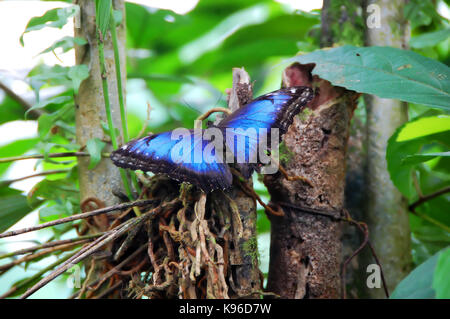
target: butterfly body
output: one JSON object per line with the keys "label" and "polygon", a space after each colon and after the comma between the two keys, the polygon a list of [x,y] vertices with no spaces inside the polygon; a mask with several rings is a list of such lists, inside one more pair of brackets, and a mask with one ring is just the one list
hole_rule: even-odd
{"label": "butterfly body", "polygon": [[[273,92],[259,97],[238,109],[216,125],[204,130],[200,129],[178,129],[173,131],[150,135],[143,138],[131,141],[112,153],[111,158],[115,165],[120,167],[165,174],[174,179],[191,183],[199,187],[206,193],[216,189],[226,189],[232,185],[232,175],[228,165],[230,157],[238,162],[244,177],[248,178],[258,165],[258,148],[268,135],[257,133],[262,132],[270,133],[274,129],[279,129],[279,139],[286,132],[294,117],[313,97],[313,89],[306,87],[292,87]],[[204,137],[212,134],[214,139]],[[226,151],[231,152],[231,156],[226,156]],[[247,134],[255,130],[256,134]],[[216,143],[211,147],[213,139]]]}

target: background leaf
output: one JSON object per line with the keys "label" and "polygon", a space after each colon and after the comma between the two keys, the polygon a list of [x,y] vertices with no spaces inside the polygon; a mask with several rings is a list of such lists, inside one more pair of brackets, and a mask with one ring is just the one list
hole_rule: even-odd
{"label": "background leaf", "polygon": [[37,200],[34,205],[30,206],[27,200],[26,196],[22,195],[21,191],[6,187],[2,187],[0,190],[0,233],[5,231],[29,213],[42,202]]}
{"label": "background leaf", "polygon": [[101,158],[101,153],[103,149],[106,145],[104,142],[97,138],[92,138],[87,141],[86,146],[87,150],[90,154],[90,158],[89,169],[92,169],[100,162]]}
{"label": "background leaf", "polygon": [[441,252],[438,252],[422,264],[416,268],[405,278],[399,283],[392,294],[390,298],[393,299],[431,299],[435,297],[435,292],[432,286],[433,279],[433,275],[439,256]]}
{"label": "background leaf", "polygon": [[422,34],[411,38],[410,42],[409,43],[411,47],[416,48],[421,48],[430,47],[436,45],[440,42],[446,40],[450,37],[450,28],[448,29],[440,30],[432,32]]}
{"label": "background leaf", "polygon": [[87,42],[84,38],[68,36],[66,36],[61,39],[57,41],[51,46],[41,52],[41,54],[53,51],[58,48],[62,48],[62,52],[66,52],[73,48],[74,48],[75,44],[78,45],[82,45],[87,44]]}
{"label": "background leaf", "polygon": [[72,80],[74,92],[76,95],[78,92],[79,87],[82,81],[89,77],[89,69],[87,65],[83,64],[79,65],[76,65],[71,67],[68,72],[68,77]]}
{"label": "background leaf", "polygon": [[445,249],[439,256],[433,278],[433,283],[432,285],[436,292],[436,297],[444,299],[450,299],[450,275],[449,277],[450,271],[450,248]]}
{"label": "background leaf", "polygon": [[296,57],[292,60],[304,64],[313,63],[317,64],[312,72],[329,81],[336,86],[340,86],[363,93],[373,94],[383,98],[397,99],[408,102],[422,104],[438,108],[450,110],[450,68],[442,63],[425,57],[413,52],[390,47],[366,47],[360,48],[347,45],[339,48],[319,50],[305,55]]}
{"label": "background leaf", "polygon": [[23,39],[23,35],[28,32],[41,29],[45,27],[61,28],[67,23],[67,19],[73,16],[78,13],[80,9],[78,5],[74,5],[69,7],[63,8],[58,8],[47,11],[45,14],[39,17],[33,17],[28,23],[25,30],[20,38],[20,44],[24,45]]}
{"label": "background leaf", "polygon": [[407,197],[411,198],[415,195],[415,191],[413,187],[412,176],[413,165],[405,165],[404,160],[409,156],[413,156],[418,154],[424,145],[434,143],[441,143],[445,147],[450,139],[450,126],[445,126],[444,121],[450,121],[450,117],[435,116],[415,119],[398,128],[389,140],[386,152],[386,159],[391,179],[395,186]]}

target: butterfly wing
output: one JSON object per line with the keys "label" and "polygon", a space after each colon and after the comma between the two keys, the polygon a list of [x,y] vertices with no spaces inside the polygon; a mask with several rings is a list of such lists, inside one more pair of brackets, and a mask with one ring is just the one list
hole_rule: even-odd
{"label": "butterfly wing", "polygon": [[[297,86],[278,90],[261,96],[240,108],[219,123],[217,126],[225,132],[225,140],[227,145],[235,155],[241,155],[241,159],[245,156],[244,166],[240,163],[242,174],[248,179],[256,165],[258,153],[258,147],[263,139],[268,139],[273,128],[279,129],[279,137],[281,137],[292,123],[295,115],[314,97],[312,88]],[[248,134],[249,129],[254,129],[258,134]],[[267,134],[259,134],[260,129],[266,130]],[[245,142],[240,144],[236,142],[240,138]]]}
{"label": "butterfly wing", "polygon": [[225,189],[231,186],[232,182],[232,175],[227,165],[217,157],[214,151],[203,153],[208,141],[201,138],[196,138],[194,130],[190,130],[184,129],[185,134],[183,136],[173,133],[174,131],[165,132],[148,136],[143,138],[131,141],[111,154],[111,158],[115,165],[119,167],[165,174],[174,179],[181,181],[186,181],[199,187],[206,192],[216,189]]}

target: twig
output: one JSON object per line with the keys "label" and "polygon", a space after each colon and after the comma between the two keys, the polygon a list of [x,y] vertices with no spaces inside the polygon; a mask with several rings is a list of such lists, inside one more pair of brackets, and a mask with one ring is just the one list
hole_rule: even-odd
{"label": "twig", "polygon": [[[3,163],[15,161],[29,159],[34,159],[53,158],[70,157],[89,156],[89,153],[83,152],[63,152],[61,153],[55,153],[49,154],[45,156],[41,154],[26,155],[10,157],[2,158],[0,158],[0,163]],[[109,153],[108,155],[104,154],[101,155],[105,157],[109,156]]]}
{"label": "twig", "polygon": [[120,211],[136,206],[145,206],[150,204],[155,203],[156,200],[141,200],[139,201],[131,202],[108,207],[99,209],[89,212],[79,214],[60,219],[42,224],[37,226],[26,228],[20,229],[15,231],[11,231],[0,234],[0,238],[3,238],[12,236],[33,231],[64,223],[89,217],[97,215],[111,212],[116,211]]}
{"label": "twig", "polygon": [[81,298],[85,291],[88,283],[93,272],[95,268],[95,260],[96,259],[92,258],[89,271],[88,272],[81,288],[79,292],[78,298]]}
{"label": "twig", "polygon": [[[108,125],[109,133],[111,140],[112,146],[115,151],[118,147],[117,138],[113,121],[111,107],[109,97],[109,90],[108,85],[106,65],[104,53],[104,47],[103,36],[101,30],[97,28],[97,33],[98,51],[100,67],[101,75],[102,87],[105,109]],[[133,200],[133,195],[125,172],[123,169],[119,168],[120,173],[123,185],[128,196],[129,200]],[[138,210],[135,214],[139,215]]]}
{"label": "twig", "polygon": [[306,183],[310,186],[313,187],[313,185],[311,181],[305,177],[297,175],[296,176],[292,176],[288,174],[288,173],[280,163],[278,163],[279,169],[282,174],[286,180],[291,181],[298,181],[298,180],[302,181]]}
{"label": "twig", "polygon": [[113,286],[109,288],[101,294],[100,295],[95,297],[95,299],[99,299],[103,298],[121,286],[124,283],[121,281],[116,282]]}
{"label": "twig", "polygon": [[115,229],[108,232],[103,236],[98,239],[91,244],[86,247],[82,249],[73,256],[67,260],[51,273],[36,284],[24,293],[21,297],[21,299],[24,299],[31,295],[35,292],[43,287],[56,278],[68,269],[73,265],[76,264],[97,251],[105,245],[109,243],[122,235],[132,227],[138,223],[152,216],[153,215],[149,213],[138,217],[136,217],[126,222]]}
{"label": "twig", "polygon": [[26,248],[1,255],[0,254],[0,259],[11,257],[16,255],[20,255],[24,254],[38,250],[65,244],[67,243],[71,243],[80,241],[88,239],[90,240],[98,237],[102,235],[103,235],[103,233],[99,233],[97,234],[81,236],[76,238],[56,241],[53,241],[27,248]]}
{"label": "twig", "polygon": [[0,187],[3,187],[8,186],[13,183],[27,179],[40,176],[44,176],[69,172],[69,170],[48,170],[50,171],[45,171],[38,173],[22,177],[8,180],[0,181]]}
{"label": "twig", "polygon": [[[128,143],[129,139],[127,122],[126,111],[124,101],[123,92],[121,71],[120,58],[116,30],[116,26],[114,20],[113,10],[113,6],[111,6],[110,13],[110,29],[112,42],[113,46],[115,67],[116,80],[118,95],[119,104],[122,129],[124,143]],[[132,183],[137,192],[140,194],[141,190],[137,180],[134,170],[129,172],[131,179]],[[137,215],[141,214],[139,212]]]}
{"label": "twig", "polygon": [[351,218],[348,212],[346,210],[347,218],[347,222],[348,222],[354,225],[362,232],[364,237],[363,241],[359,247],[345,260],[342,267],[341,276],[341,293],[342,299],[346,299],[346,270],[347,266],[354,257],[359,254],[362,250],[367,244],[369,240],[369,234],[367,225],[365,223],[361,223],[357,222],[352,219]]}
{"label": "twig", "polygon": [[417,207],[425,202],[430,200],[441,195],[445,194],[450,192],[450,186],[448,186],[428,195],[423,196],[420,198],[415,202],[410,205],[409,206],[409,210],[412,211]]}
{"label": "twig", "polygon": [[225,113],[228,115],[229,115],[233,112],[229,109],[227,108],[217,107],[216,107],[209,110],[203,114],[199,116],[196,120],[200,120],[201,121],[207,118],[212,114],[216,112],[220,112]]}
{"label": "twig", "polygon": [[420,213],[416,211],[416,208],[426,202],[439,196],[450,192],[450,185],[430,194],[424,196],[424,195],[420,196],[418,200],[413,203],[408,207],[410,212],[429,222],[442,229],[450,233],[450,227],[449,227],[442,223],[427,215]]}
{"label": "twig", "polygon": [[239,177],[239,186],[240,184],[242,190],[248,195],[252,197],[259,202],[262,207],[267,211],[276,216],[284,216],[284,212],[282,210],[280,211],[276,211],[269,206],[264,203],[260,197],[254,190],[253,188],[248,186],[246,183],[241,181],[242,180],[240,179],[245,180],[242,175],[236,170],[232,168],[231,170],[233,174]]}
{"label": "twig", "polygon": [[[32,106],[33,105],[31,105],[21,97],[3,83],[0,80],[0,89],[1,89],[10,97],[23,107],[25,111],[31,110]],[[38,109],[34,109],[28,112],[28,114],[30,114],[32,119],[36,119],[44,113],[42,110]]]}
{"label": "twig", "polygon": [[68,243],[48,248],[33,254],[30,254],[6,264],[0,266],[0,274],[4,273],[5,272],[11,268],[24,262],[30,261],[49,254],[56,251],[64,251],[75,246],[83,244],[87,242],[87,240],[83,240],[83,241],[74,242],[72,243]]}
{"label": "twig", "polygon": [[42,275],[68,260],[76,254],[76,251],[75,253],[69,254],[58,260],[53,263],[27,279],[25,281],[21,282],[16,286],[12,287],[12,288],[2,295],[1,294],[0,299],[2,299],[6,298],[20,289],[27,286],[30,283],[41,277]]}
{"label": "twig", "polygon": [[[99,288],[105,281],[115,274],[124,266],[142,252],[147,246],[147,244],[144,244],[138,249],[125,259],[112,269],[110,270],[100,278],[92,283],[86,288],[91,289],[89,288],[95,285],[98,287],[93,289],[95,290]],[[69,298],[75,298],[80,295],[80,290],[73,295]]]}
{"label": "twig", "polygon": [[144,134],[147,129],[148,125],[148,123],[150,120],[151,106],[149,102],[147,102],[147,118],[144,122],[143,126],[139,133],[138,132],[137,138],[139,138]]}
{"label": "twig", "polygon": [[384,291],[387,298],[391,297],[390,296],[387,285],[384,275],[384,272],[383,272],[381,263],[369,239],[368,243],[367,243],[376,262],[380,269],[380,274],[383,285]]}

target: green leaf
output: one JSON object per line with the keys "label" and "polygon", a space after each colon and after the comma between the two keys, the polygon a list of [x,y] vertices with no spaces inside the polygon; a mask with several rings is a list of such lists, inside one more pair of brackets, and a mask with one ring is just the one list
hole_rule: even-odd
{"label": "green leaf", "polygon": [[40,200],[41,198],[46,200],[65,201],[70,201],[75,205],[79,205],[79,192],[75,185],[69,181],[62,179],[56,180],[52,180],[44,179],[35,185],[30,191],[27,196],[28,202],[33,203]]}
{"label": "green leaf", "polygon": [[41,29],[45,27],[62,28],[67,22],[68,18],[72,17],[78,13],[80,9],[78,5],[74,5],[69,7],[63,8],[56,8],[48,11],[43,15],[39,17],[35,17],[31,18],[27,25],[25,30],[20,38],[20,43],[24,46],[23,38],[24,34],[28,32]]}
{"label": "green leaf", "polygon": [[[24,139],[15,141],[0,147],[0,153],[2,158],[7,157],[19,156],[24,154],[26,152],[31,149],[40,141],[36,138],[32,138],[30,139]],[[8,162],[4,163],[0,163],[0,176],[4,174],[5,172],[13,162]]]}
{"label": "green leaf", "polygon": [[99,163],[101,159],[101,153],[103,149],[106,145],[104,142],[97,138],[93,138],[88,140],[86,146],[87,150],[90,155],[90,158],[89,169],[93,169]]}
{"label": "green leaf", "polygon": [[428,161],[437,157],[450,157],[450,151],[448,152],[443,152],[433,153],[421,154],[409,155],[405,157],[402,161],[402,165],[413,165]]}
{"label": "green leaf", "polygon": [[448,29],[440,30],[432,32],[421,34],[417,36],[412,37],[409,43],[412,48],[420,49],[421,48],[431,47],[436,45],[443,41],[448,39],[450,36],[450,28]]}
{"label": "green leaf", "polygon": [[71,100],[73,98],[69,96],[57,96],[38,103],[34,105],[29,109],[27,110],[26,114],[32,110],[34,109],[38,109],[43,108],[49,105],[56,104],[63,104]]}
{"label": "green leaf", "polygon": [[441,252],[438,252],[433,256],[413,270],[412,272],[399,283],[392,294],[390,298],[393,299],[431,299],[435,298],[435,292],[433,288],[432,289],[433,276],[439,256]]}
{"label": "green leaf", "polygon": [[450,110],[450,68],[442,63],[425,57],[413,52],[390,47],[356,47],[347,45],[337,48],[320,50],[304,55],[296,57],[291,60],[304,64],[315,63],[316,65],[312,72],[329,81],[334,85],[343,87],[363,93],[373,94],[383,98],[397,99],[408,102],[426,105],[443,109]]}
{"label": "green leaf", "polygon": [[96,0],[96,23],[99,30],[100,30],[103,37],[104,38],[109,27],[109,25],[111,14],[111,0]]}
{"label": "green leaf", "polygon": [[409,156],[413,156],[418,154],[423,146],[429,144],[437,142],[446,145],[450,139],[450,126],[443,126],[443,116],[435,116],[415,119],[398,128],[388,141],[386,153],[387,166],[391,179],[394,184],[406,197],[410,198],[414,196],[415,192],[413,187],[412,176],[413,165],[404,165],[404,159]]}
{"label": "green leaf", "polygon": [[436,297],[440,299],[450,299],[450,275],[449,277],[450,271],[450,249],[448,248],[440,254],[437,263],[433,278],[433,282],[432,286],[436,292]]}
{"label": "green leaf", "polygon": [[26,196],[22,195],[22,192],[11,188],[4,187],[0,189],[0,233],[5,231],[33,210],[37,206],[42,202],[40,201],[35,202],[33,206],[31,206],[28,204]]}
{"label": "green leaf", "polygon": [[409,122],[401,131],[398,136],[396,140],[397,142],[401,142],[425,136],[443,132],[450,130],[450,116],[444,115],[439,115],[432,117],[425,117]]}
{"label": "green leaf", "polygon": [[87,65],[83,64],[79,65],[72,66],[68,72],[68,76],[72,81],[75,94],[79,93],[78,92],[79,87],[82,81],[89,77],[89,69]]}
{"label": "green leaf", "polygon": [[87,44],[87,42],[84,38],[76,37],[66,36],[61,39],[56,41],[53,45],[49,47],[40,53],[41,54],[53,51],[58,48],[62,48],[63,52],[66,52],[73,48],[74,48],[75,44],[78,45],[83,45]]}
{"label": "green leaf", "polygon": [[114,25],[116,26],[118,26],[122,23],[123,17],[122,11],[117,10],[113,10],[113,15]]}
{"label": "green leaf", "polygon": [[62,118],[69,111],[74,107],[71,105],[65,105],[65,106],[50,114],[45,113],[40,116],[38,120],[38,132],[41,139],[46,139],[47,136],[54,124]]}

